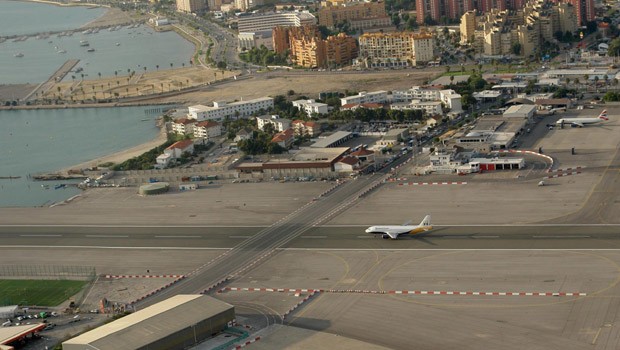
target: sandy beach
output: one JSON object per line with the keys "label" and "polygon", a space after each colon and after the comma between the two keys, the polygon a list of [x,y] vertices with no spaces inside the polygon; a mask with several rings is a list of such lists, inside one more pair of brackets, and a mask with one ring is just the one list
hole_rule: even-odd
{"label": "sandy beach", "polygon": [[99,166],[101,164],[110,162],[118,164],[124,161],[140,155],[162,144],[167,140],[166,135],[166,128],[162,127],[157,137],[150,141],[130,148],[88,161],[65,168],[58,171],[59,173],[66,174],[71,170],[77,170],[95,167]]}

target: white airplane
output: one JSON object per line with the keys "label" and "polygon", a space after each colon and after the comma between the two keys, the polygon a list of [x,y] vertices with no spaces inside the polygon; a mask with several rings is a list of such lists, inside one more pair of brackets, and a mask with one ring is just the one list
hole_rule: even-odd
{"label": "white airplane", "polygon": [[573,127],[582,127],[588,124],[596,124],[604,121],[608,121],[609,119],[607,115],[607,110],[603,110],[598,117],[592,118],[562,118],[557,121],[556,124],[559,125],[569,124]]}
{"label": "white airplane", "polygon": [[381,226],[371,226],[365,230],[366,233],[381,234],[384,239],[397,239],[399,235],[406,234],[417,234],[425,232],[430,230],[433,228],[431,224],[431,215],[426,215],[422,221],[419,225],[409,225],[410,222],[404,223],[403,225]]}

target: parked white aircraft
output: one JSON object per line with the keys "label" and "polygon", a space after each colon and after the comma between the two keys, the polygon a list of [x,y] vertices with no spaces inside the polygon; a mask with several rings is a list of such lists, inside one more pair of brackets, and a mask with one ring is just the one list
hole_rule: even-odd
{"label": "parked white aircraft", "polygon": [[410,221],[402,225],[384,226],[371,226],[365,230],[366,233],[381,234],[384,239],[397,239],[399,235],[406,234],[417,234],[425,232],[430,230],[433,228],[431,224],[431,215],[426,215],[422,221],[419,225],[409,225]]}
{"label": "parked white aircraft", "polygon": [[598,117],[592,118],[562,118],[557,121],[556,124],[559,125],[569,124],[573,127],[582,127],[588,124],[596,124],[605,121],[609,120],[607,114],[607,110],[603,110]]}

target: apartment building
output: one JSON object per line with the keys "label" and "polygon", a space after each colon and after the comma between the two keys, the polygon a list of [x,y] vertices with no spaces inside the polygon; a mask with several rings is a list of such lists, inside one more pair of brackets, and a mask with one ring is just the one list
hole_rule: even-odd
{"label": "apartment building", "polygon": [[359,56],[358,63],[366,67],[399,67],[414,66],[420,63],[431,61],[433,59],[434,39],[433,35],[429,33],[416,33],[415,32],[405,32],[371,33],[366,33],[359,37],[360,52]]}
{"label": "apartment building", "polygon": [[264,127],[269,124],[273,126],[274,130],[280,132],[285,130],[289,128],[291,123],[288,119],[281,118],[277,115],[264,115],[256,117],[257,122],[257,126],[259,129],[264,131]]}
{"label": "apartment building", "polygon": [[[460,113],[462,109],[461,95],[450,89],[440,89],[433,87],[425,87],[415,86],[407,90],[394,90],[391,95],[392,103],[398,107],[391,109],[408,109],[401,106],[407,106],[412,101],[416,101],[416,103],[427,102],[437,102],[442,103],[454,113]],[[429,111],[429,113],[436,108],[434,104],[428,104],[427,106],[419,108]],[[416,108],[408,108],[412,110]]]}
{"label": "apartment building", "polygon": [[417,100],[416,99],[406,102],[393,103],[390,105],[390,109],[395,110],[420,110],[424,111],[427,115],[441,115],[443,114],[441,102],[439,101],[429,101]]}
{"label": "apartment building", "polygon": [[189,134],[193,132],[193,130],[194,124],[197,120],[185,117],[183,118],[179,118],[173,121],[172,126],[172,131],[177,134]]}
{"label": "apartment building", "polygon": [[313,121],[294,120],[292,123],[292,128],[295,135],[313,137],[317,136],[320,132],[320,125]]}
{"label": "apartment building", "polygon": [[206,11],[207,7],[207,0],[176,0],[176,5],[177,11],[181,12],[190,13],[200,13]]}
{"label": "apartment building", "polygon": [[193,130],[193,134],[194,138],[210,139],[213,138],[218,137],[222,135],[222,125],[216,121],[208,120],[204,120],[206,121],[199,122],[195,124]]}
{"label": "apartment building", "polygon": [[335,28],[340,23],[348,22],[353,30],[363,30],[375,27],[383,27],[391,25],[391,20],[386,11],[384,1],[373,2],[367,1],[351,1],[347,2],[333,1],[328,1],[323,3],[318,13],[319,20],[319,24],[327,27],[331,29]]}
{"label": "apartment building", "polygon": [[307,116],[311,116],[314,114],[319,115],[328,114],[328,105],[324,103],[317,102],[313,99],[309,99],[307,100],[297,100],[292,102],[293,106],[298,108],[301,111],[305,112]]}
{"label": "apartment building", "polygon": [[248,33],[268,31],[272,31],[275,27],[282,26],[299,26],[316,24],[316,17],[310,13],[306,12],[300,12],[283,11],[279,12],[254,14],[247,16],[243,16],[238,19],[238,29],[239,33]]}
{"label": "apartment building", "polygon": [[268,97],[264,97],[251,100],[234,102],[230,103],[224,102],[214,102],[212,106],[197,105],[188,107],[189,113],[188,118],[200,121],[207,120],[222,120],[227,117],[231,118],[246,117],[250,116],[262,110],[266,111],[274,107],[274,103],[273,98]]}
{"label": "apartment building", "polygon": [[460,23],[460,44],[466,44],[474,41],[476,26],[476,10],[471,10],[473,11],[469,11],[462,15]]}
{"label": "apartment building", "polygon": [[289,49],[290,56],[295,65],[311,68],[319,67],[324,68],[334,65],[350,65],[353,59],[357,57],[358,49],[356,39],[343,33],[323,39],[317,25],[307,25],[299,27],[276,27],[273,32],[273,44],[276,52],[282,53]]}
{"label": "apartment building", "polygon": [[363,104],[367,103],[382,104],[388,101],[387,91],[383,91],[367,92],[363,91],[358,93],[358,95],[348,96],[340,99],[342,106],[350,104]]}

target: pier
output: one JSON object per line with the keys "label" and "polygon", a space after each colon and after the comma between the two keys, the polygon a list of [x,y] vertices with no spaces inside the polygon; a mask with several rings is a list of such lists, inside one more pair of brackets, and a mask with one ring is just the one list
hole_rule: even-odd
{"label": "pier", "polygon": [[80,59],[72,59],[68,60],[48,78],[48,80],[40,84],[29,94],[25,98],[26,101],[30,100],[34,94],[36,98],[36,96],[41,96],[51,89],[55,83],[59,82],[79,63]]}

